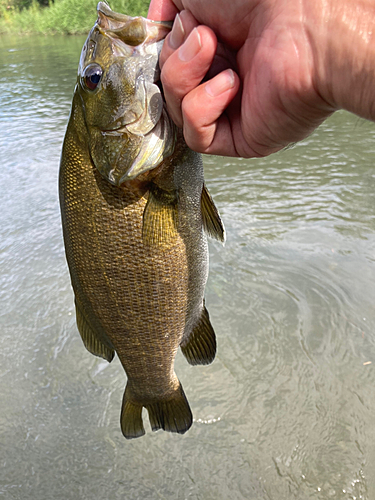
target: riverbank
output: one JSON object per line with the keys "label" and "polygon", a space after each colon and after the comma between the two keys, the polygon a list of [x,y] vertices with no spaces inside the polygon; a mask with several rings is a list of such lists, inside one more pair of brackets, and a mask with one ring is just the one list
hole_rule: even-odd
{"label": "riverbank", "polygon": [[[3,6],[0,13],[0,34],[10,33],[25,34],[83,34],[88,32],[93,25],[96,19],[96,6],[99,0],[56,0],[51,6],[42,8],[35,2],[27,9],[21,11],[15,10],[9,10]],[[149,0],[111,0],[110,5],[113,10],[133,16],[141,15],[146,16],[149,3]]]}

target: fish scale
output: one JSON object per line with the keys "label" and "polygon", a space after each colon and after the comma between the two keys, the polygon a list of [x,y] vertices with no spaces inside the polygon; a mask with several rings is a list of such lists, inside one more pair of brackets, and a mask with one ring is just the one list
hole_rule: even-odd
{"label": "fish scale", "polygon": [[[120,332],[116,344],[116,350],[130,377],[133,367],[137,371],[139,360],[137,350],[142,339],[142,356],[154,358],[165,366],[165,354],[161,355],[155,341],[160,335],[168,340],[170,330],[176,332],[178,338],[182,338],[185,324],[187,289],[187,262],[184,242],[180,236],[171,248],[148,247],[143,244],[142,233],[142,217],[147,200],[143,197],[138,197],[129,189],[112,186],[96,173],[89,162],[82,163],[78,177],[74,163],[66,165],[67,190],[65,194],[65,215],[69,233],[65,243],[70,262],[80,262],[73,280],[73,287],[84,309],[90,310],[89,322],[92,316],[99,319],[104,332]],[[168,363],[172,362],[179,343],[171,339],[170,344],[166,343],[164,351],[170,353]],[[159,377],[157,385],[161,392],[163,385]],[[133,331],[139,332],[136,337],[128,334]],[[171,303],[179,304],[177,308],[170,308]],[[164,391],[168,392],[168,379]],[[149,377],[147,372],[141,376]],[[131,238],[123,237],[130,234]]]}
{"label": "fish scale", "polygon": [[[174,371],[174,361],[179,345],[190,364],[208,364],[214,359],[216,348],[215,335],[204,304],[204,291],[208,270],[208,255],[205,231],[223,241],[224,230],[216,208],[204,185],[202,161],[200,155],[190,150],[164,110],[157,113],[147,100],[158,103],[163,101],[154,98],[160,90],[152,81],[144,81],[144,75],[156,75],[161,36],[165,36],[166,27],[160,23],[113,13],[106,4],[98,3],[99,20],[91,31],[81,54],[78,78],[61,158],[60,173],[60,201],[65,249],[75,298],[77,325],[86,348],[92,353],[111,361],[116,352],[127,375],[121,415],[121,429],[126,438],[143,436],[142,407],[147,409],[153,430],[162,429],[183,434],[192,425],[192,414],[182,387]],[[117,113],[125,93],[133,90],[144,84],[145,108],[139,117],[139,123],[132,122],[127,130],[126,121],[131,113],[132,99],[127,94],[124,125]],[[145,72],[135,71],[131,57],[138,66],[143,61]],[[132,46],[131,52],[125,43],[123,51],[119,34]],[[84,82],[92,74],[97,75],[87,88]],[[97,49],[87,51],[94,40]],[[116,130],[111,128],[111,122],[121,126]],[[138,74],[142,75],[141,83],[135,80]],[[153,44],[158,44],[159,50],[152,50]]]}

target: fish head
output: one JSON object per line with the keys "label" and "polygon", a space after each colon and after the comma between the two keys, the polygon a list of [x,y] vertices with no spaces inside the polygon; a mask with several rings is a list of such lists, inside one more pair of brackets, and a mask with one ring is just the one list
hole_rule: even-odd
{"label": "fish head", "polygon": [[176,130],[166,111],[161,90],[158,84],[160,77],[159,56],[164,39],[171,28],[171,23],[150,21],[142,17],[133,17],[113,12],[106,3],[100,1],[97,7],[98,18],[87,39],[81,52],[76,89],[82,105],[90,153],[93,162],[103,177],[113,184],[119,186],[124,182],[158,166],[167,157],[173,153],[176,139]]}

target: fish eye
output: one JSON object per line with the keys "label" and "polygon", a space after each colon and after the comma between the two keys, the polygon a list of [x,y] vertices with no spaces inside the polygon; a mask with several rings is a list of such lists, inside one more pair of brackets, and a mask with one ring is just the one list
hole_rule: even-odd
{"label": "fish eye", "polygon": [[91,64],[87,66],[83,72],[82,78],[82,82],[84,86],[87,90],[94,91],[97,87],[101,79],[103,72],[102,68],[97,64]]}

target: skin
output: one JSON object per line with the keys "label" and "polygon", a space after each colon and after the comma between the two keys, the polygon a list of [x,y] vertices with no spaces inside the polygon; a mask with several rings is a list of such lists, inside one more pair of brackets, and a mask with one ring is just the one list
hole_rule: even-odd
{"label": "skin", "polygon": [[304,138],[337,109],[345,109],[368,119],[375,120],[375,104],[373,88],[375,77],[375,42],[373,32],[373,20],[375,16],[375,3],[371,0],[315,0],[231,0],[151,0],[149,18],[156,20],[172,20],[179,14],[162,50],[160,61],[162,69],[161,76],[169,113],[177,125],[182,128],[187,144],[196,151],[212,154],[249,157],[266,156]]}

